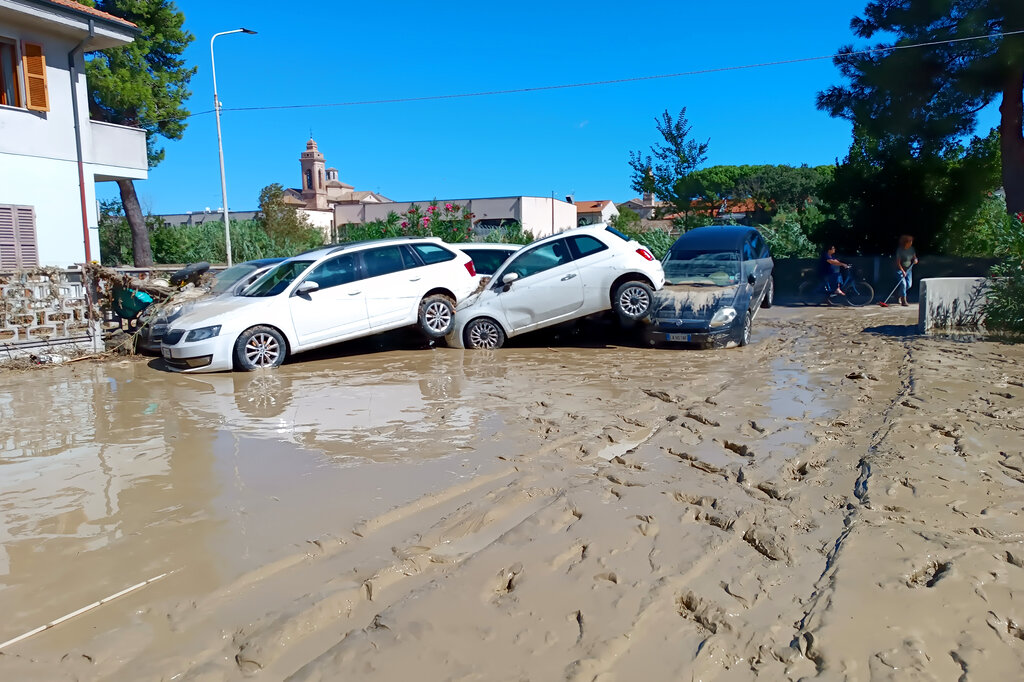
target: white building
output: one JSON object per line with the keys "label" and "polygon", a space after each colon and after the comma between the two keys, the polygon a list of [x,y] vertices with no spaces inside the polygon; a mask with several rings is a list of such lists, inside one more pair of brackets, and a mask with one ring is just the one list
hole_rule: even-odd
{"label": "white building", "polygon": [[139,29],[132,23],[70,0],[0,0],[0,272],[39,265],[65,266],[99,258],[98,221],[94,182],[124,178],[145,179],[149,173],[144,130],[90,121],[84,70],[84,53],[131,43]]}
{"label": "white building", "polygon": [[601,200],[597,201],[575,201],[577,213],[577,222],[578,226],[591,225],[598,223],[611,223],[612,219],[619,215],[619,210],[611,200]]}

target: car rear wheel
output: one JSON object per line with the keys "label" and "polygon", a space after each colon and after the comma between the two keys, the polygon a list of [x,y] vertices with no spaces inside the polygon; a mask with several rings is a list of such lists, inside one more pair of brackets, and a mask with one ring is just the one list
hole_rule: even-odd
{"label": "car rear wheel", "polygon": [[484,349],[493,350],[501,347],[505,340],[504,332],[498,323],[488,318],[479,318],[470,322],[467,326],[464,333],[466,347],[472,349]]}
{"label": "car rear wheel", "polygon": [[761,307],[766,309],[771,308],[774,302],[774,278],[770,276],[766,287],[766,291],[762,299]]}
{"label": "car rear wheel", "polygon": [[653,291],[649,285],[640,281],[632,281],[624,283],[618,287],[612,300],[614,310],[623,320],[641,320],[649,314],[653,300]]}
{"label": "car rear wheel", "polygon": [[428,338],[437,339],[446,336],[451,330],[454,323],[454,302],[447,296],[438,294],[425,297],[420,303],[418,319],[418,325],[421,330]]}
{"label": "car rear wheel", "polygon": [[236,366],[248,371],[274,368],[280,366],[286,357],[286,343],[282,334],[273,328],[265,326],[255,326],[244,331],[239,337],[235,344],[234,354]]}

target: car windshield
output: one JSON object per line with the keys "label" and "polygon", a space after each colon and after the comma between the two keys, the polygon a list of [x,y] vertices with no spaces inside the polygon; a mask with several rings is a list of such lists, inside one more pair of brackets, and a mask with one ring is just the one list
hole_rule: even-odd
{"label": "car windshield", "polygon": [[233,266],[219,273],[215,276],[211,291],[215,294],[224,293],[243,278],[257,270],[259,266],[252,263],[242,263]]}
{"label": "car windshield", "polygon": [[475,249],[467,248],[462,250],[472,258],[476,272],[482,275],[493,275],[501,264],[505,262],[514,251],[510,250],[488,249]]}
{"label": "car windshield", "polygon": [[255,283],[247,288],[243,294],[247,297],[261,297],[274,296],[282,292],[315,261],[307,260],[291,260],[282,263],[268,272]]}
{"label": "car windshield", "polygon": [[740,262],[736,251],[701,251],[677,250],[669,253],[663,264],[666,280],[672,284],[691,284],[711,286],[729,286],[737,283],[740,278]]}

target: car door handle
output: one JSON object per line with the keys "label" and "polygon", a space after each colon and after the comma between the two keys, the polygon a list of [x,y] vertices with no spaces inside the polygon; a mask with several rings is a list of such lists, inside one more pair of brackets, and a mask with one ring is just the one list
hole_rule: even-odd
{"label": "car door handle", "polygon": [[413,282],[420,281],[421,277],[416,277],[414,278],[410,278],[410,280],[409,281]]}
{"label": "car door handle", "polygon": [[354,296],[358,295],[362,293],[361,291],[356,291],[354,292],[349,292],[349,294],[347,295]]}
{"label": "car door handle", "polygon": [[562,278],[561,277],[561,281],[566,281],[571,280],[571,279],[576,277],[576,273],[571,273]]}

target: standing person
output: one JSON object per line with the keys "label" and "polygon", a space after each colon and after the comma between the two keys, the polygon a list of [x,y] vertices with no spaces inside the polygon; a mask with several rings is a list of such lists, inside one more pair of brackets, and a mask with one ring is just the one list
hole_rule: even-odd
{"label": "standing person", "polygon": [[895,260],[897,268],[897,275],[899,279],[899,301],[902,306],[908,306],[907,294],[912,285],[912,279],[911,268],[919,262],[913,247],[913,237],[909,235],[902,235],[899,239],[899,245],[896,252]]}
{"label": "standing person", "polygon": [[835,257],[836,247],[833,245],[827,248],[822,254],[820,261],[820,268],[822,276],[825,279],[827,291],[826,296],[826,303],[830,303],[830,298],[833,293],[843,296],[845,296],[839,285],[839,277],[840,269],[850,266],[840,261]]}

